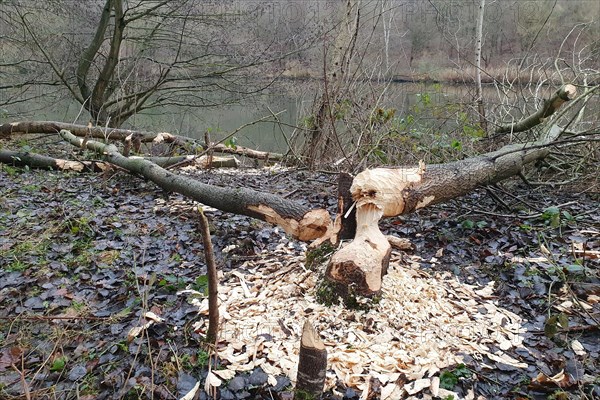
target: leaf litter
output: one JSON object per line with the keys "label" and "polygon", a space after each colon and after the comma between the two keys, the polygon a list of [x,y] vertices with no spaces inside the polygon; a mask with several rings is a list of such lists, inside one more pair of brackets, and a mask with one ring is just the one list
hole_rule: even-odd
{"label": "leaf litter", "polygon": [[[321,306],[314,300],[314,288],[320,274],[304,268],[304,244],[289,240],[279,228],[244,217],[206,210],[214,225],[213,239],[221,265],[220,296],[224,324],[215,357],[208,357],[199,350],[206,324],[204,290],[197,278],[205,274],[201,242],[196,231],[193,203],[176,194],[166,194],[148,184],[120,175],[99,180],[83,175],[57,175],[31,171],[10,175],[0,170],[3,186],[0,238],[2,268],[0,275],[1,324],[0,379],[4,395],[23,395],[19,365],[26,366],[28,389],[40,398],[51,389],[73,399],[84,381],[88,398],[122,398],[126,396],[180,398],[192,392],[200,398],[217,385],[220,398],[285,398],[295,377],[301,326],[309,318],[328,347],[328,398],[453,398],[539,397],[565,390],[571,398],[598,395],[598,320],[600,316],[597,256],[600,246],[597,194],[568,198],[564,193],[515,191],[542,210],[572,201],[568,206],[544,214],[501,215],[481,190],[460,200],[381,223],[385,233],[412,239],[414,253],[394,252],[381,301],[368,312]],[[331,210],[335,207],[335,182],[330,176],[276,169],[243,171],[187,171],[205,181],[226,185],[252,185]]]}

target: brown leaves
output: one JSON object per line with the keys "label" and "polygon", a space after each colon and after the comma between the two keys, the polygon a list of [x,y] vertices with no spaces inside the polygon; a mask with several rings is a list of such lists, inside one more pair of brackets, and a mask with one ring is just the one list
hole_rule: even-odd
{"label": "brown leaves", "polygon": [[0,352],[0,373],[6,370],[12,366],[20,364],[20,362],[26,349],[18,346],[14,346],[9,348],[3,348]]}

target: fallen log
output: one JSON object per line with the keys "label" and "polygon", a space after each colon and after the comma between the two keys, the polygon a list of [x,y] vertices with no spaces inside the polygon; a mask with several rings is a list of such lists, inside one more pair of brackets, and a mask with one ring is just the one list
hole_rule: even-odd
{"label": "fallen log", "polygon": [[14,134],[20,133],[39,134],[48,134],[57,133],[64,129],[70,131],[74,136],[117,141],[134,141],[138,143],[168,143],[183,147],[188,153],[202,152],[210,150],[221,153],[239,155],[256,159],[278,161],[283,160],[284,154],[260,151],[240,146],[229,147],[221,143],[211,144],[207,146],[195,139],[165,132],[158,133],[96,126],[89,126],[52,121],[19,121],[21,122],[6,123],[0,126],[0,138],[9,138]]}
{"label": "fallen log", "polygon": [[125,157],[118,150],[116,146],[92,140],[85,140],[74,135],[66,130],[60,130],[60,136],[74,146],[83,147],[96,152],[104,159],[109,162],[152,181],[165,190],[177,192],[208,206],[214,207],[226,212],[245,215],[272,223],[280,226],[293,237],[303,241],[313,240],[324,235],[331,225],[331,219],[328,212],[323,209],[309,209],[300,203],[289,200],[273,194],[237,187],[232,188],[209,185],[198,181],[190,177],[173,173],[147,160],[140,158]]}
{"label": "fallen log", "polygon": [[0,125],[0,138],[9,138],[12,134],[21,133],[46,134],[58,133],[62,130],[68,130],[76,136],[96,138],[124,141],[129,135],[139,135],[142,142],[151,142],[157,137],[158,133],[144,132],[126,129],[108,128],[97,126],[89,126],[52,121],[21,121],[19,122],[7,123]]}
{"label": "fallen log", "polygon": [[39,169],[84,172],[101,172],[110,168],[109,163],[98,161],[80,161],[55,158],[30,152],[22,152],[0,149],[0,162],[9,165]]}
{"label": "fallen log", "polygon": [[332,256],[325,275],[336,295],[344,299],[351,295],[357,294],[367,296],[377,295],[381,289],[382,277],[386,273],[389,262],[390,245],[379,229],[378,222],[380,218],[407,214],[424,207],[442,202],[467,194],[479,186],[488,185],[518,174],[525,165],[547,156],[551,150],[546,146],[558,138],[563,130],[554,124],[538,141],[521,144],[508,145],[494,152],[455,162],[426,166],[422,163],[417,168],[379,168],[363,171],[355,177],[350,191],[356,204],[357,231],[353,241],[343,246]]}
{"label": "fallen log", "polygon": [[[71,160],[51,157],[31,152],[16,151],[0,149],[0,163],[21,167],[26,167],[37,169],[58,170],[80,172],[102,172],[110,169],[110,165],[104,161],[84,160]],[[140,157],[132,156],[131,159],[144,159],[152,162],[162,167],[170,167],[176,165],[188,165],[193,164],[201,168],[235,168],[239,166],[239,161],[232,157],[213,157],[211,161],[206,155],[200,157],[188,155],[187,156],[165,157]]]}

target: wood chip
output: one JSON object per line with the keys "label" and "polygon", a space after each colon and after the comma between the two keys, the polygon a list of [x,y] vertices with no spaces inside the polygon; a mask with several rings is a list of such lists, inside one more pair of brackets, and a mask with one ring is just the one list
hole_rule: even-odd
{"label": "wood chip", "polygon": [[[326,307],[316,302],[315,293],[319,273],[304,269],[304,257],[294,254],[286,241],[273,252],[244,263],[243,274],[237,271],[224,277],[218,291],[227,294],[221,298],[221,306],[228,313],[220,336],[221,340],[217,349],[218,356],[227,363],[227,370],[241,372],[260,366],[274,383],[276,375],[285,374],[294,382],[296,378],[301,325],[308,315],[327,348],[329,371],[326,378],[326,390],[334,387],[337,379],[359,391],[368,389],[369,378],[376,377],[382,384],[382,392],[392,398],[405,389],[414,395],[428,388],[440,394],[452,393],[439,388],[439,380],[430,377],[445,368],[463,362],[462,353],[475,357],[488,356],[492,361],[526,369],[526,364],[506,354],[513,348],[522,346],[524,330],[519,316],[498,306],[494,294],[494,283],[482,286],[464,284],[449,273],[430,273],[420,269],[418,256],[400,257],[390,264],[388,274],[384,277],[381,302],[368,311],[351,311],[337,305]],[[400,375],[413,382],[400,386],[394,384]],[[206,312],[205,303],[196,299],[199,313]],[[194,293],[184,290],[183,295],[194,297]],[[502,349],[492,354],[492,349]]]}

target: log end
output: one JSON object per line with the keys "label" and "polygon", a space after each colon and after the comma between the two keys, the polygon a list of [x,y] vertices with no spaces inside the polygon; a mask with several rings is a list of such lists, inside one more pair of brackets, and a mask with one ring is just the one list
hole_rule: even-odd
{"label": "log end", "polygon": [[273,208],[263,204],[253,206],[249,206],[248,209],[260,215],[259,218],[273,224],[278,225],[284,229],[286,233],[301,241],[310,241],[324,236],[328,231],[332,225],[331,218],[327,210],[321,209],[314,209],[307,212],[299,219],[292,216],[281,215]]}
{"label": "log end", "polygon": [[558,93],[561,98],[566,101],[569,101],[573,99],[577,96],[577,87],[571,84],[565,84]]}

